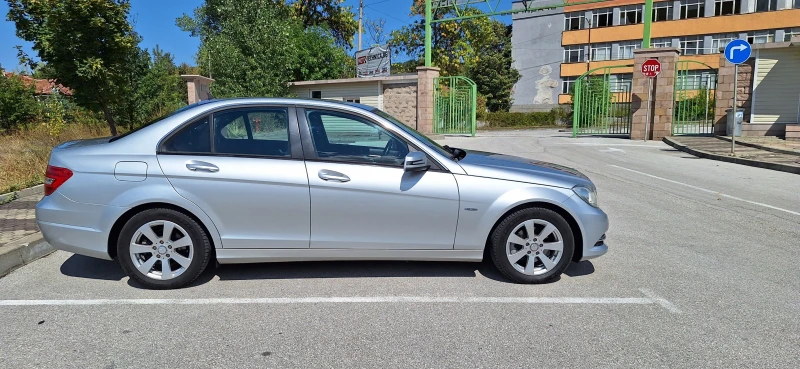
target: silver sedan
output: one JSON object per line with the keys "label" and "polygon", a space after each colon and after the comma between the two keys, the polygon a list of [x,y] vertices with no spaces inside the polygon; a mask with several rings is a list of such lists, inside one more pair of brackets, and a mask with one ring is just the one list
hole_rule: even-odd
{"label": "silver sedan", "polygon": [[597,207],[596,187],[586,176],[572,169],[534,160],[441,146],[380,110],[362,105],[315,100],[261,99],[208,100],[179,110],[170,116],[119,137],[66,142],[53,149],[46,173],[45,196],[36,207],[36,219],[46,240],[56,248],[101,259],[116,259],[131,278],[150,288],[177,288],[194,281],[214,258],[220,264],[317,260],[436,260],[480,262],[486,253],[506,277],[518,283],[541,283],[555,279],[573,262],[606,254],[607,215]]}

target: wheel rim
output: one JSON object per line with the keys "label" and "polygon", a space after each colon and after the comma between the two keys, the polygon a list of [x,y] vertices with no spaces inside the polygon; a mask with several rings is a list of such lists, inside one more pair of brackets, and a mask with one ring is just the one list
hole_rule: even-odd
{"label": "wheel rim", "polygon": [[511,264],[518,272],[528,275],[541,275],[554,269],[561,259],[563,252],[563,239],[558,229],[551,223],[545,220],[533,219],[522,222],[514,228],[507,240],[506,253]]}
{"label": "wheel rim", "polygon": [[130,243],[130,256],[135,268],[146,277],[158,280],[167,280],[175,278],[183,274],[191,263],[194,253],[193,243],[188,233],[179,225],[170,221],[159,220],[150,222],[141,226],[135,233]]}

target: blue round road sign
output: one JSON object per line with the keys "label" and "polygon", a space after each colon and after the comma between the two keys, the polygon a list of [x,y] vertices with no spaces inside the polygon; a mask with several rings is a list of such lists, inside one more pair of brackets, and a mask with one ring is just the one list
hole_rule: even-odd
{"label": "blue round road sign", "polygon": [[739,64],[743,63],[750,57],[752,49],[750,44],[745,40],[740,39],[736,39],[729,42],[725,48],[724,53],[725,58],[731,63],[735,64]]}

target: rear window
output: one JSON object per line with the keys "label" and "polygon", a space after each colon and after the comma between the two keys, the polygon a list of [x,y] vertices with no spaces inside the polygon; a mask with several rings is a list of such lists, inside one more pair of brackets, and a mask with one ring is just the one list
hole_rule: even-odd
{"label": "rear window", "polygon": [[179,131],[167,140],[164,145],[164,151],[171,153],[211,154],[209,119],[208,115],[190,124]]}

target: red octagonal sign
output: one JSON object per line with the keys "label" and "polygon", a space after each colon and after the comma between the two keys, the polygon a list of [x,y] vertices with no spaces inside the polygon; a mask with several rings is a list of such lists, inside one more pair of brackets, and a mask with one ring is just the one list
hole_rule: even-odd
{"label": "red octagonal sign", "polygon": [[642,64],[641,71],[644,76],[651,78],[656,77],[660,73],[661,69],[661,65],[659,61],[655,59],[649,59]]}

